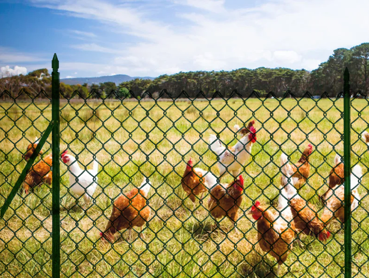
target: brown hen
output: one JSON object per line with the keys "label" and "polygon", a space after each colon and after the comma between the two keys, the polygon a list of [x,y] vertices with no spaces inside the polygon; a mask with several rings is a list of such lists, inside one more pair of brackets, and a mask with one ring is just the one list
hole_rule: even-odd
{"label": "brown hen", "polygon": [[114,234],[118,231],[124,229],[129,229],[129,237],[132,238],[132,231],[133,227],[140,227],[142,233],[142,226],[148,221],[150,214],[150,208],[147,204],[147,198],[151,185],[149,181],[144,180],[141,185],[140,189],[134,188],[127,194],[122,195],[114,202],[113,209],[111,216],[104,233],[100,233],[101,237],[107,240],[112,243],[114,242]]}
{"label": "brown hen", "polygon": [[207,172],[199,168],[194,168],[192,159],[190,159],[187,164],[184,174],[181,181],[183,189],[187,194],[191,201],[195,203],[196,197],[201,194],[200,200],[202,199],[203,193],[208,191],[210,189],[217,183],[217,179],[211,172]]}
{"label": "brown hen", "polygon": [[[210,198],[208,202],[208,208],[212,216],[217,219],[226,216],[234,223],[238,220],[238,214],[242,200],[242,195],[244,188],[244,180],[241,174],[238,179],[224,187],[221,185],[216,185],[210,192]],[[236,232],[238,233],[236,226],[235,228]]]}
{"label": "brown hen", "polygon": [[252,207],[250,212],[252,216],[257,222],[258,237],[258,241],[259,245],[264,252],[273,256],[277,260],[278,264],[277,277],[280,271],[280,267],[286,260],[290,251],[293,242],[295,238],[294,224],[287,222],[285,218],[279,216],[279,213],[273,213],[268,209],[260,205],[258,200]]}

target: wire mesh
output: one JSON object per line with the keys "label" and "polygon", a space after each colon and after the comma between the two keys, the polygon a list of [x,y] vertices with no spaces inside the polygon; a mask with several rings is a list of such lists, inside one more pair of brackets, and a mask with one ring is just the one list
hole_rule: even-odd
{"label": "wire mesh", "polygon": [[[345,266],[344,221],[343,172],[343,97],[329,98],[325,93],[317,100],[308,93],[298,98],[288,91],[281,99],[271,93],[262,98],[255,92],[245,99],[233,91],[227,99],[218,92],[208,99],[200,92],[196,98],[189,98],[184,91],[175,99],[168,91],[162,91],[154,97],[148,91],[139,96],[130,91],[131,98],[124,98],[121,93],[112,91],[103,98],[82,97],[79,91],[67,98],[61,92],[60,109],[60,277],[262,277],[341,276]],[[27,195],[21,191],[14,200],[4,218],[0,220],[0,276],[5,277],[46,277],[52,274],[51,222],[52,201],[51,190],[47,185],[35,186]],[[20,102],[20,97],[8,97],[0,106],[0,141],[2,145],[0,153],[0,206],[4,202],[25,164],[22,155],[26,153],[27,146],[43,133],[50,122],[51,114],[49,102],[30,99]],[[351,98],[351,186],[352,276],[368,277],[368,204],[366,178],[368,157],[364,131],[367,127],[368,100],[360,92]],[[44,146],[44,158],[51,147]]]}
{"label": "wire mesh", "polygon": [[[43,146],[43,154],[38,159],[27,174],[19,192],[15,196],[7,211],[0,221],[0,277],[51,277],[51,226],[50,211],[51,207],[50,178],[50,170],[51,164],[49,157],[51,150],[50,137]],[[3,209],[4,201],[8,197],[26,164],[26,160],[30,159],[44,133],[50,124],[51,120],[51,105],[46,93],[42,91],[38,94],[32,96],[23,90],[14,96],[11,92],[2,92],[0,106],[0,203]],[[37,100],[42,97],[42,101]]]}

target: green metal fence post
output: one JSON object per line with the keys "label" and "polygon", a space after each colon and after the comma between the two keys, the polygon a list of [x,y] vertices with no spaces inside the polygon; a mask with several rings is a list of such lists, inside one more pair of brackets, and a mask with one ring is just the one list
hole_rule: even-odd
{"label": "green metal fence post", "polygon": [[59,62],[56,54],[55,53],[52,62],[52,66],[53,70],[52,75],[52,122],[54,123],[52,135],[52,196],[52,277],[55,278],[60,277],[60,207],[59,203],[60,195],[60,157],[59,159],[60,151],[60,132],[59,109],[59,94],[60,82],[58,69],[59,67]]}
{"label": "green metal fence post", "polygon": [[349,72],[347,67],[344,73],[344,175],[345,179],[344,188],[344,208],[345,222],[344,233],[345,255],[345,278],[351,277],[351,213],[351,201],[350,170],[351,167],[350,162],[350,151],[351,153],[350,134],[351,125],[350,116],[350,93]]}

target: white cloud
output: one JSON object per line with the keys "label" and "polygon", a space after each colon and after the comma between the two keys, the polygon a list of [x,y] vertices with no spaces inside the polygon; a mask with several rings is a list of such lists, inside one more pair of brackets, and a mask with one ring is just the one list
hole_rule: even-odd
{"label": "white cloud", "polygon": [[13,68],[12,68],[9,66],[5,66],[0,68],[0,78],[7,77],[15,76],[20,74],[25,75],[27,74],[27,68],[23,67],[16,66]]}
{"label": "white cloud", "polygon": [[302,64],[302,68],[307,69],[305,70],[310,70],[317,69],[319,66],[323,61],[315,59],[303,59]]}
{"label": "white cloud", "polygon": [[94,33],[90,32],[81,31],[77,30],[70,30],[70,32],[79,36],[81,36],[91,38],[95,38],[97,37]]}
{"label": "white cloud", "polygon": [[0,46],[0,63],[6,64],[17,63],[21,63],[32,62],[41,61],[44,60],[40,58],[35,55],[32,55],[19,52],[9,48],[3,47]]}
{"label": "white cloud", "polygon": [[85,51],[98,52],[116,54],[120,54],[123,52],[115,49],[100,46],[100,45],[93,43],[89,43],[91,44],[87,44],[73,45],[70,47],[77,49]]}
{"label": "white cloud", "polygon": [[87,72],[88,74],[89,75],[83,74],[83,76],[88,77],[92,76],[109,75],[121,73],[126,73],[130,70],[126,67],[122,67],[124,66],[106,64],[92,63],[70,62],[65,62],[60,64],[60,68],[59,72],[62,73],[68,71],[68,72],[73,71],[77,69],[81,72]]}
{"label": "white cloud", "polygon": [[[100,44],[87,44],[75,46],[81,50],[105,53],[112,55],[105,65],[74,62],[71,70],[112,73],[125,73],[131,75],[144,75],[155,76],[165,73],[194,70],[229,70],[243,67],[254,68],[262,66],[269,67],[284,67],[313,69],[328,58],[326,53],[340,47],[351,47],[368,40],[367,35],[369,0],[354,0],[348,5],[346,0],[269,0],[257,2],[252,8],[242,7],[235,9],[226,8],[228,0],[182,0],[179,5],[179,0],[167,0],[167,3],[175,4],[177,8],[186,5],[186,12],[177,9],[173,15],[177,20],[166,21],[165,18],[135,8],[134,1],[122,5],[100,0],[53,0],[52,2],[44,0],[32,0],[39,5],[67,12],[68,15],[96,20],[110,27],[114,32],[119,31],[116,35],[116,42],[126,43],[122,47]],[[127,34],[137,37],[134,42],[127,41]]]}
{"label": "white cloud", "polygon": [[273,55],[273,59],[278,62],[285,63],[295,63],[301,61],[302,58],[303,57],[294,51],[274,51]]}
{"label": "white cloud", "polygon": [[212,12],[219,13],[223,11],[224,11],[224,6],[225,0],[184,0],[180,1],[172,1],[177,4],[190,6],[196,8],[206,10]]}

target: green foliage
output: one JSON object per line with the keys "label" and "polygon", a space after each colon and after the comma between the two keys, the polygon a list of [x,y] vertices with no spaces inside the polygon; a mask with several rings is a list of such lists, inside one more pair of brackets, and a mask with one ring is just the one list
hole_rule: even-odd
{"label": "green foliage", "polygon": [[[164,74],[152,80],[148,79],[136,79],[122,83],[118,86],[113,82],[107,82],[89,86],[85,84],[79,87],[71,87],[80,91],[82,96],[89,96],[93,98],[100,98],[105,91],[104,98],[130,98],[129,90],[134,92],[135,96],[141,95],[146,91],[151,93],[160,92],[165,89],[173,97],[203,97],[212,97],[216,91],[227,97],[235,90],[243,97],[249,96],[252,91],[258,91],[264,96],[272,90],[277,97],[281,97],[288,89],[297,97],[302,97],[307,90],[313,95],[327,92],[329,96],[336,96],[343,89],[343,72],[345,67],[349,67],[351,78],[351,88],[353,92],[360,90],[367,94],[369,90],[369,43],[364,43],[350,49],[342,48],[335,49],[326,62],[321,63],[318,68],[310,72],[306,70],[293,70],[286,68],[276,68],[272,69],[263,67],[253,69],[242,68],[231,71],[209,71],[181,72],[171,75]],[[23,87],[28,87],[34,95],[41,90],[48,91],[51,81],[47,68],[32,71],[26,76],[17,76],[0,79],[0,91],[6,90],[17,93]],[[66,85],[60,88],[66,96],[70,96],[70,88]],[[181,93],[186,90],[187,96]],[[201,90],[204,95],[198,95]],[[45,74],[41,80],[41,74]]]}
{"label": "green foliage", "polygon": [[95,84],[94,84],[90,86],[90,92],[91,98],[100,98],[102,93],[102,90],[101,90],[99,85]]}
{"label": "green foliage", "polygon": [[[100,90],[105,92],[107,96],[108,96],[117,90],[117,87],[115,83],[113,82],[103,82],[105,83],[100,83]],[[113,96],[112,97],[113,99]]]}
{"label": "green foliage", "polygon": [[39,69],[28,73],[28,76],[36,77],[40,77],[42,73],[46,76],[50,76],[49,75],[48,69],[44,68],[43,69]]}
{"label": "green foliage", "polygon": [[120,99],[123,98],[129,98],[131,97],[130,93],[128,89],[123,87],[119,87],[118,92],[117,90],[117,95],[116,97]]}
{"label": "green foliage", "polygon": [[85,99],[89,97],[89,92],[88,88],[80,85],[77,85],[78,87],[79,94],[81,98]]}
{"label": "green foliage", "polygon": [[73,89],[72,86],[69,85],[64,83],[60,83],[60,90],[65,98],[69,98],[71,97],[73,93]]}

